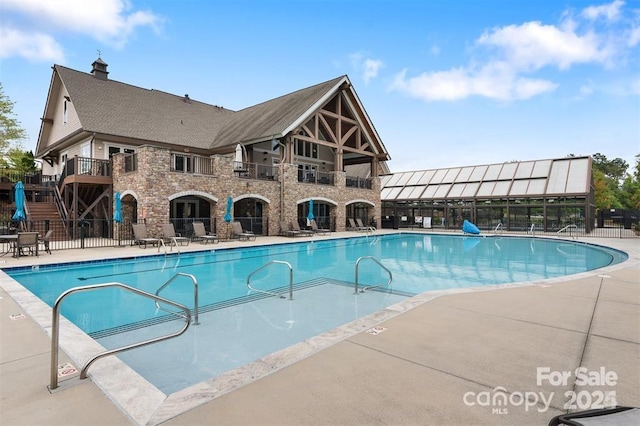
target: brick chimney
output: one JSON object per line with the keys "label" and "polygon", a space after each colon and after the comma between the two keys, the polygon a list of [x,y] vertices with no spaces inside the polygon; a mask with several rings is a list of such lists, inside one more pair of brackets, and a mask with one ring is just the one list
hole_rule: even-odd
{"label": "brick chimney", "polygon": [[91,74],[96,78],[103,80],[108,80],[108,72],[107,70],[108,64],[106,63],[99,57],[99,58],[95,60],[92,64],[92,69]]}

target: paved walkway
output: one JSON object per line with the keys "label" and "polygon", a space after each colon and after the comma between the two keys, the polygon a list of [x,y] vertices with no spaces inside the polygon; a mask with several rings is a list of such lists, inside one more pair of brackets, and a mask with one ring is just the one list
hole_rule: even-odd
{"label": "paved walkway", "polygon": [[[227,424],[234,425],[443,424],[546,424],[551,417],[567,411],[563,407],[572,394],[578,407],[606,396],[615,397],[619,405],[640,406],[640,246],[637,239],[586,239],[581,240],[623,249],[631,256],[624,264],[528,286],[442,295],[382,322],[378,334],[359,332],[325,349],[168,420],[159,415],[147,422],[175,425]],[[53,393],[48,392],[50,353],[50,336],[28,315],[19,319],[28,309],[15,303],[15,295],[8,296],[4,279],[0,285],[0,425],[135,425],[91,380],[71,380]],[[67,261],[88,257],[128,256],[146,251],[129,247],[122,249],[69,250],[41,256],[36,262]],[[136,387],[123,382],[122,386],[136,401]],[[6,266],[34,261],[30,259],[7,259]],[[199,244],[191,244],[189,249],[203,249]],[[60,364],[69,359],[62,352]]]}

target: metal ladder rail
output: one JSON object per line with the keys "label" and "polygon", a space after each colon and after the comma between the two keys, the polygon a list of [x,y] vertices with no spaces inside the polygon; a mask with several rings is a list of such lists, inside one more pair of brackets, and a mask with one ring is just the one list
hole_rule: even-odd
{"label": "metal ladder rail", "polygon": [[[173,247],[175,246],[179,255],[181,254],[181,252],[179,248],[179,245],[177,241],[176,237],[168,237],[171,241],[170,246],[169,244],[170,249],[168,250],[172,251]],[[165,255],[167,254],[166,249],[166,245],[164,241],[164,237],[159,240],[162,241],[162,245],[164,246],[165,250]],[[158,246],[158,252],[159,250],[160,246],[159,248]]]}
{"label": "metal ladder rail", "polygon": [[[171,252],[174,245],[175,245],[177,249],[179,256],[181,253],[179,247],[179,246],[175,237],[170,237],[171,241],[172,239],[172,244],[170,245],[171,249],[170,248]],[[159,254],[161,244],[164,249],[164,253],[166,257],[167,253],[166,245],[163,238],[159,238],[158,251]]]}
{"label": "metal ladder rail", "polygon": [[502,234],[503,230],[503,225],[502,223],[498,223],[494,230],[494,233],[498,233]]}
{"label": "metal ladder rail", "polygon": [[558,231],[556,233],[557,238],[558,237],[562,236],[560,234],[568,230],[569,232],[569,236],[573,238],[573,239],[577,239],[577,235],[572,235],[571,230],[572,229],[576,229],[577,231],[577,225],[572,224],[564,227]]}
{"label": "metal ladder rail", "polygon": [[[159,288],[155,293],[156,296],[159,296],[160,292],[166,287],[182,275],[191,279],[194,285],[194,325],[199,325],[199,292],[198,281],[194,275],[180,272],[177,273]],[[175,312],[164,309],[161,307],[159,301],[155,300],[156,309],[160,309],[171,313],[175,313]]]}
{"label": "metal ladder rail", "polygon": [[57,374],[59,342],[59,328],[60,306],[63,300],[70,294],[109,287],[119,287],[123,289],[145,297],[171,305],[184,311],[185,315],[183,316],[173,312],[179,317],[185,319],[185,324],[183,328],[177,332],[121,347],[99,353],[86,362],[81,370],[80,379],[86,379],[88,368],[97,360],[104,357],[139,347],[165,340],[182,335],[189,328],[191,315],[189,309],[183,305],[126,285],[118,282],[105,283],[71,288],[60,295],[55,302],[52,309],[52,320],[50,388],[52,390],[58,388],[58,379]]}
{"label": "metal ladder rail", "polygon": [[534,236],[535,236],[535,224],[532,224],[529,230],[529,233]]}
{"label": "metal ladder rail", "polygon": [[250,290],[276,296],[280,298],[286,298],[282,295],[277,293],[264,290],[258,289],[253,288],[250,284],[250,280],[253,275],[263,269],[272,264],[282,264],[286,265],[289,269],[289,300],[293,300],[293,269],[290,263],[285,261],[273,260],[263,265],[249,274],[247,278],[246,285]]}
{"label": "metal ladder rail", "polygon": [[[358,292],[359,268],[360,262],[365,259],[370,259],[376,263],[386,271],[389,275],[389,279],[386,285],[391,289],[392,276],[392,272],[387,268],[378,260],[372,256],[364,256],[358,258],[355,265],[355,293],[357,296]],[[378,285],[374,285],[365,287],[360,290],[361,293],[364,293],[366,290],[382,286],[383,284]]]}

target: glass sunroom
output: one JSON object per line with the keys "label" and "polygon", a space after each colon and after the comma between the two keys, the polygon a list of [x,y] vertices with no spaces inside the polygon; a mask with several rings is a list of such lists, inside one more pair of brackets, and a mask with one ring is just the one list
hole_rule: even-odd
{"label": "glass sunroom", "polygon": [[500,228],[513,231],[526,231],[532,229],[547,232],[555,232],[569,225],[574,225],[588,233],[593,229],[595,216],[594,195],[591,173],[592,157],[569,157],[565,158],[504,163],[396,173],[383,176],[381,181],[382,223],[396,227],[424,227],[450,229],[460,229],[465,218],[485,230]]}

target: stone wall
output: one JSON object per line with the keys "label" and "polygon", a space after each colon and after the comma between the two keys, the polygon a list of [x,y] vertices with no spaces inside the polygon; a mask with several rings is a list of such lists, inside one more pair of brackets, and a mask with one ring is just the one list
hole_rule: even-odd
{"label": "stone wall", "polygon": [[216,231],[221,238],[226,238],[230,230],[225,224],[226,200],[230,196],[236,201],[246,198],[258,198],[263,204],[263,218],[268,218],[268,235],[279,235],[281,221],[291,222],[297,219],[297,205],[310,199],[323,201],[331,205],[331,215],[337,231],[344,231],[346,218],[346,205],[356,200],[372,203],[371,209],[375,217],[380,217],[381,212],[380,191],[380,182],[378,178],[374,178],[373,189],[345,188],[346,176],[344,172],[335,172],[335,185],[319,185],[298,182],[298,170],[295,164],[282,164],[276,180],[261,180],[238,177],[233,171],[233,158],[222,156],[212,156],[214,175],[202,175],[193,173],[171,172],[170,167],[171,153],[167,149],[146,145],[139,148],[137,152],[137,171],[124,173],[124,162],[125,154],[115,154],[113,158],[113,173],[114,191],[123,194],[123,211],[134,211],[127,207],[128,194],[136,199],[138,217],[130,219],[141,221],[145,218],[151,235],[159,235],[162,223],[169,222],[171,199],[187,195],[194,195],[208,200],[211,204],[211,219],[216,221],[218,226]]}

